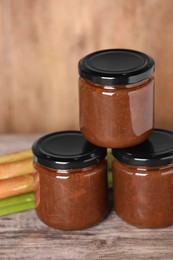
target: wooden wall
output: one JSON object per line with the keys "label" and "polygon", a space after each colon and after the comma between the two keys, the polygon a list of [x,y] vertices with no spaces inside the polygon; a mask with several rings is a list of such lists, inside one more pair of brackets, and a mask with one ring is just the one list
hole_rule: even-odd
{"label": "wooden wall", "polygon": [[0,133],[27,133],[46,132],[67,129],[78,129],[78,91],[77,80],[78,76],[77,67],[78,60],[88,53],[99,49],[110,48],[130,48],[143,51],[154,57],[156,64],[155,126],[173,130],[173,0],[167,0],[54,0],[0,0],[0,116]]}

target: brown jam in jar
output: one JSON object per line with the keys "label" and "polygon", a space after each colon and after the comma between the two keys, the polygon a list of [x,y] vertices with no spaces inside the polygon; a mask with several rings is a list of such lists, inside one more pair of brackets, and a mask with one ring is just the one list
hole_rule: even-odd
{"label": "brown jam in jar", "polygon": [[35,209],[38,216],[45,224],[52,227],[65,230],[75,230],[87,228],[98,223],[106,216],[108,209],[107,171],[106,150],[90,143],[84,138],[80,132],[76,131],[65,131],[50,134],[42,137],[33,144],[34,164],[35,201]]}
{"label": "brown jam in jar", "polygon": [[113,173],[114,195],[114,207],[117,214],[125,221],[130,224],[143,228],[161,228],[173,224],[173,133],[165,130],[155,129],[150,137],[143,143],[135,147],[123,149],[113,149],[113,153],[114,157],[113,162]]}
{"label": "brown jam in jar", "polygon": [[153,75],[154,71],[154,62],[152,58],[143,53],[137,51],[120,49],[111,49],[92,53],[86,56],[79,61],[79,94],[80,116],[80,127],[81,131],[87,140],[101,147],[118,148],[130,147],[138,144],[147,139],[151,133],[153,129],[154,79]]}

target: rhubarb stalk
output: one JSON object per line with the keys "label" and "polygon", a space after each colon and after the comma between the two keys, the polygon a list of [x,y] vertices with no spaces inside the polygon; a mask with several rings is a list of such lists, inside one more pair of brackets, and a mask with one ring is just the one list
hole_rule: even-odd
{"label": "rhubarb stalk", "polygon": [[11,178],[27,174],[32,173],[33,171],[32,159],[30,157],[29,159],[21,160],[15,162],[9,163],[0,164],[0,180]]}
{"label": "rhubarb stalk", "polygon": [[18,161],[23,160],[30,158],[32,158],[32,153],[31,149],[26,149],[28,150],[24,150],[17,152],[9,154],[3,155],[0,156],[0,164],[9,163],[10,163]]}
{"label": "rhubarb stalk", "polygon": [[28,193],[14,196],[8,198],[2,199],[0,199],[0,215],[1,213],[1,209],[7,207],[5,208],[10,207],[16,205],[24,204],[26,203],[33,202],[34,200],[34,193],[32,192]]}
{"label": "rhubarb stalk", "polygon": [[5,198],[12,196],[29,192],[33,191],[34,187],[33,186],[33,174],[29,174],[21,176],[12,178],[11,178],[3,180],[0,180],[0,199]]}
{"label": "rhubarb stalk", "polygon": [[32,201],[30,202],[21,204],[13,205],[9,207],[5,207],[1,209],[0,210],[0,216],[4,216],[6,215],[15,213],[27,210],[33,209],[34,207],[34,201]]}

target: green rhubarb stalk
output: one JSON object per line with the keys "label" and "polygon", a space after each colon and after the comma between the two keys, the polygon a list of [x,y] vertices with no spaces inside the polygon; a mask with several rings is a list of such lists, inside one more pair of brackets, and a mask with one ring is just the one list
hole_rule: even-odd
{"label": "green rhubarb stalk", "polygon": [[33,209],[34,207],[34,201],[30,201],[32,202],[29,202],[21,204],[12,205],[8,207],[4,207],[0,209],[0,216],[4,216],[6,215],[15,213],[20,212],[27,210]]}
{"label": "green rhubarb stalk", "polygon": [[1,213],[1,209],[5,207],[10,207],[15,205],[29,203],[34,201],[34,193],[32,192],[28,193],[14,196],[8,198],[2,199],[0,199],[0,211]]}
{"label": "green rhubarb stalk", "polygon": [[107,155],[108,169],[108,187],[111,188],[112,188],[112,181],[113,183],[112,176],[112,156],[111,151],[109,148],[107,151]]}
{"label": "green rhubarb stalk", "polygon": [[108,187],[111,188],[112,188],[113,184],[112,171],[110,170],[108,170]]}
{"label": "green rhubarb stalk", "polygon": [[112,168],[112,157],[111,150],[109,149],[107,149],[107,160],[108,166],[108,170],[111,170]]}

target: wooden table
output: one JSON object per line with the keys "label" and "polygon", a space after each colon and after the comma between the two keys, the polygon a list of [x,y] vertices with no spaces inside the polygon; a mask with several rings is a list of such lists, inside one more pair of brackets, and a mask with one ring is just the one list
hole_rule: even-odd
{"label": "wooden table", "polygon": [[[115,259],[131,259],[135,260],[142,259],[168,259],[173,260],[173,226],[162,229],[140,229],[127,224],[117,217],[113,210],[110,209],[110,215],[100,224],[82,231],[63,231],[50,228],[43,224],[36,216],[34,210],[26,211],[26,212],[9,215],[0,218],[0,259],[34,259],[72,259],[89,260],[106,259],[110,260]],[[0,154],[10,152],[30,147],[33,141],[38,136],[16,135],[4,135],[0,137]]]}

